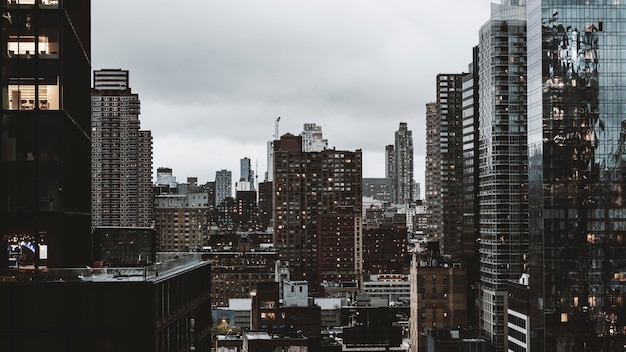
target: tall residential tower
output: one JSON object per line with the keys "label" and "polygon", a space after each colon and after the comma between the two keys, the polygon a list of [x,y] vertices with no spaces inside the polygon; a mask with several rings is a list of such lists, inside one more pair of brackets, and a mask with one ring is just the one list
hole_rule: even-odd
{"label": "tall residential tower", "polygon": [[[528,238],[526,104],[526,9],[522,1],[503,0],[501,4],[491,4],[491,18],[480,28],[478,51],[478,136],[477,145],[479,178],[478,183],[478,207],[480,268],[479,303],[479,325],[497,351],[506,351],[506,316],[507,284],[508,280],[518,280],[523,272],[527,270]],[[523,346],[517,346],[513,351],[517,351]],[[511,3],[522,3],[522,5],[511,5]]]}
{"label": "tall residential tower", "polygon": [[91,198],[92,202],[92,228],[105,226],[140,227],[152,227],[153,223],[151,176],[152,168],[152,137],[150,131],[140,130],[140,102],[137,94],[132,93],[129,83],[129,71],[116,69],[94,70],[94,86],[91,92],[91,110],[92,128],[91,132],[92,152]]}
{"label": "tall residential tower", "polygon": [[393,163],[394,167],[394,182],[395,204],[410,204],[413,200],[413,188],[414,184],[413,173],[413,144],[412,131],[408,130],[407,122],[401,122],[398,131],[395,132],[395,143]]}

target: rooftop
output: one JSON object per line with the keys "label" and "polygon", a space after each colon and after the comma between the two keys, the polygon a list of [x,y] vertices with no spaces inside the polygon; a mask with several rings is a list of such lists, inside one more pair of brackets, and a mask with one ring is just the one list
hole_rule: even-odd
{"label": "rooftop", "polygon": [[161,280],[198,266],[208,264],[201,259],[201,253],[159,252],[156,256],[156,264],[140,267],[114,267],[92,268],[87,266],[83,268],[56,268],[22,269],[9,271],[7,275],[0,276],[0,281],[8,282],[15,281],[48,282],[152,282]]}

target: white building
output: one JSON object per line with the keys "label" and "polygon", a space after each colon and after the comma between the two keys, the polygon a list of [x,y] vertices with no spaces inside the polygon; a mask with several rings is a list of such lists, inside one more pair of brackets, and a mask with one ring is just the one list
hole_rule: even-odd
{"label": "white building", "polygon": [[318,126],[314,123],[305,123],[304,126],[303,132],[301,132],[302,142],[302,151],[307,152],[319,152],[328,148],[328,140],[323,139],[322,132],[322,127]]}

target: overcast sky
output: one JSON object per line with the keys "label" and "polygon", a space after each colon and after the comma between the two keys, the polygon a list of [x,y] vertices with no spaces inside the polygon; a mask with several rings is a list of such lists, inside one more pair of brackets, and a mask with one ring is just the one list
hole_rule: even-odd
{"label": "overcast sky", "polygon": [[141,99],[141,127],[152,131],[154,142],[154,167],[170,166],[180,183],[190,176],[197,176],[200,183],[214,180],[216,170],[232,170],[234,180],[239,178],[239,159],[248,156],[257,167],[260,182],[266,171],[267,141],[273,139],[276,117],[281,116],[279,134],[300,134],[304,123],[320,124],[330,147],[347,150],[363,149],[363,177],[384,177],[384,147],[392,143],[400,122],[406,122],[413,132],[415,159],[415,178],[424,188],[425,124],[425,103],[435,100],[435,78],[438,73],[466,72],[473,48],[478,42],[478,29],[489,17],[491,0],[299,0],[92,0],[92,69],[120,68],[130,70],[130,87]]}

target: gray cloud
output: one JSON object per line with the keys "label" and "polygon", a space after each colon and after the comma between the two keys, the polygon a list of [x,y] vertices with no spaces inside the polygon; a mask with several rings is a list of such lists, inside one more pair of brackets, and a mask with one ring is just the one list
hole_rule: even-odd
{"label": "gray cloud", "polygon": [[407,121],[414,134],[416,159],[416,180],[424,182],[425,127],[424,105],[434,99],[436,74],[465,71],[471,58],[471,49],[477,42],[478,28],[489,16],[489,0],[441,0],[436,2],[364,0],[325,1],[251,0],[242,1],[224,0],[202,1],[92,0],[92,68],[121,68],[130,70],[131,86],[142,101],[142,127],[153,131],[155,166],[169,166],[180,179],[197,175],[202,183],[213,179],[216,170],[229,169],[238,178],[238,160],[244,156],[258,161],[260,175],[266,170],[266,143],[274,135],[274,118],[281,116],[280,133],[299,134],[305,121],[320,124],[330,145],[342,149],[362,149],[364,153],[364,177],[380,177],[384,175],[383,158],[384,145],[392,144],[399,121]]}

